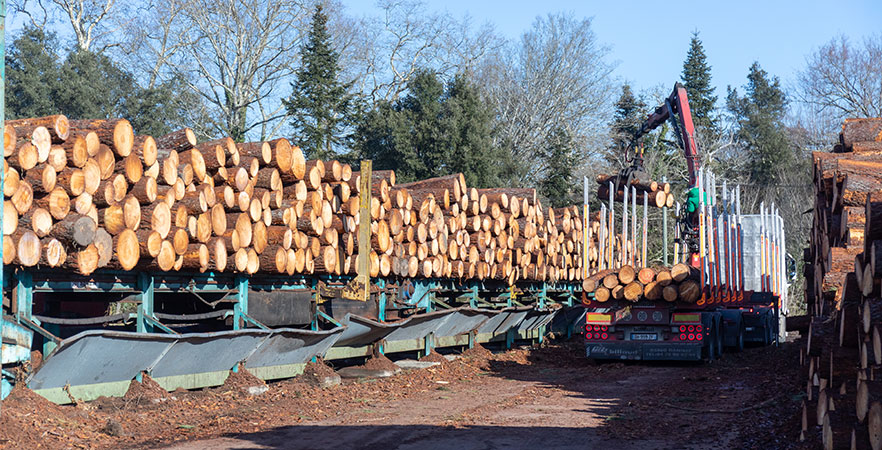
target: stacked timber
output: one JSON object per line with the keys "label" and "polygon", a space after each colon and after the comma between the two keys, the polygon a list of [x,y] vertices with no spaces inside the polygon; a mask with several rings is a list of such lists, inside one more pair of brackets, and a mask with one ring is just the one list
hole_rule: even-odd
{"label": "stacked timber", "polygon": [[806,285],[805,294],[809,315],[804,319],[789,318],[787,323],[804,327],[805,345],[800,357],[806,379],[806,399],[803,404],[801,439],[816,443],[825,448],[863,448],[882,449],[882,381],[876,379],[882,372],[882,300],[879,295],[882,278],[882,119],[847,119],[832,152],[813,152],[815,198],[814,215],[809,247],[804,251]]}
{"label": "stacked timber", "polygon": [[[643,203],[645,196],[647,199],[647,205],[654,207],[674,207],[674,196],[671,192],[671,188],[670,183],[635,179],[630,182],[630,187],[637,193],[636,200],[639,204]],[[599,174],[595,179],[599,185],[598,192],[598,199],[609,199],[610,191],[610,182],[616,191],[614,194],[614,201],[621,202],[625,200],[625,193],[624,186],[619,185],[616,175]]]}
{"label": "stacked timber", "polygon": [[585,278],[581,284],[585,293],[594,293],[594,302],[605,303],[611,301],[624,302],[653,301],[678,302],[686,304],[694,304],[701,297],[701,288],[697,276],[697,272],[685,264],[680,263],[669,268],[663,267],[645,267],[638,269],[630,265],[624,265],[617,269],[601,270]]}
{"label": "stacked timber", "polygon": [[579,207],[544,208],[533,189],[478,189],[467,186],[462,173],[397,185],[394,171],[372,171],[371,180],[370,223],[359,223],[360,173],[337,161],[306,160],[301,150],[285,139],[237,144],[230,137],[199,143],[190,128],[157,137],[136,134],[126,119],[70,120],[58,115],[5,122],[4,263],[27,267],[40,266],[74,271],[86,275],[104,267],[120,270],[202,271],[278,274],[355,274],[359,226],[370,226],[370,275],[518,281],[581,281],[585,236]]}

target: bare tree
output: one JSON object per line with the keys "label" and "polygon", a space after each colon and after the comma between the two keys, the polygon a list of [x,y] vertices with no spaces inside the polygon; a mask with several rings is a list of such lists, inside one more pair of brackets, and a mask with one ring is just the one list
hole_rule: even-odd
{"label": "bare tree", "polygon": [[854,45],[844,36],[833,38],[806,58],[806,68],[798,74],[797,95],[800,100],[812,108],[808,112],[825,114],[835,118],[834,122],[840,123],[845,116],[874,117],[882,116],[882,49],[882,34],[876,34],[864,39],[861,45]]}
{"label": "bare tree", "polygon": [[[12,0],[9,8],[15,13],[21,13],[27,15],[32,25],[42,30],[59,15],[63,16],[63,20],[68,21],[76,39],[77,48],[88,51],[92,49],[94,43],[101,40],[113,33],[113,29],[108,27],[111,22],[110,18],[121,9],[115,0]],[[110,42],[104,44],[103,50],[115,44]]]}
{"label": "bare tree", "polygon": [[566,14],[555,14],[536,18],[531,29],[523,34],[519,42],[512,42],[493,54],[481,65],[478,78],[488,102],[494,105],[496,113],[496,143],[509,149],[514,160],[527,169],[521,181],[531,180],[545,168],[536,163],[535,152],[539,149],[553,127],[564,125],[583,151],[580,160],[587,162],[593,154],[591,149],[600,149],[604,145],[613,89],[611,73],[614,66],[604,60],[609,50],[599,42],[591,27],[591,19],[575,19]]}
{"label": "bare tree", "polygon": [[471,70],[487,52],[500,46],[501,42],[490,25],[486,24],[473,30],[473,25],[468,17],[459,20],[448,14],[427,13],[428,7],[424,2],[416,0],[381,0],[382,17],[366,17],[359,20],[345,22],[348,33],[335,32],[335,41],[341,54],[348,78],[355,81],[355,88],[369,100],[375,102],[380,100],[393,101],[406,89],[407,84],[419,69],[433,70],[444,78],[449,78],[457,73]]}
{"label": "bare tree", "polygon": [[240,141],[250,134],[257,138],[264,138],[275,134],[282,125],[285,114],[281,99],[280,85],[296,70],[296,56],[307,16],[305,6],[298,0],[191,0],[182,4],[177,24],[170,33],[173,40],[161,47],[167,54],[170,49],[175,49],[168,61],[195,92],[199,93],[217,116],[215,134],[226,134]]}

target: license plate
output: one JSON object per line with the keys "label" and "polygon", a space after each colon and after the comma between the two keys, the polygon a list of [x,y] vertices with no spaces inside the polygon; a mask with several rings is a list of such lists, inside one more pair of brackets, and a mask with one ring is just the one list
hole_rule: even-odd
{"label": "license plate", "polygon": [[651,333],[632,333],[631,335],[631,339],[633,340],[648,341],[652,341],[657,340],[657,334]]}

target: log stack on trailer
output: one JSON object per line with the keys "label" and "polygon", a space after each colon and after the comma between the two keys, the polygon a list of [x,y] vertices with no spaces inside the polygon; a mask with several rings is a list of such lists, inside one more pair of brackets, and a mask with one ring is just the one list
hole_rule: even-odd
{"label": "log stack on trailer", "polygon": [[[72,120],[60,115],[5,122],[4,263],[24,267],[50,267],[88,275],[99,269],[258,273],[269,274],[355,274],[359,220],[359,172],[338,161],[306,160],[301,150],[285,139],[237,144],[230,137],[199,143],[190,128],[157,137],[136,134],[126,119]],[[393,171],[372,171],[370,275],[383,276],[497,280],[511,284],[520,281],[580,281],[583,277],[583,253],[587,241],[579,207],[545,208],[532,189],[478,189],[467,186],[462,173],[399,184]]]}
{"label": "log stack on trailer", "polygon": [[624,265],[616,269],[601,270],[585,278],[582,283],[583,291],[594,295],[594,300],[602,304],[609,302],[663,301],[671,303],[678,302],[689,305],[693,304],[702,296],[697,271],[685,264],[680,263],[669,268],[665,267],[650,267],[636,268],[630,265]]}
{"label": "log stack on trailer", "polygon": [[863,448],[882,449],[882,318],[882,294],[879,289],[882,278],[882,119],[846,119],[838,142],[830,152],[813,152],[813,181],[815,189],[814,215],[809,247],[804,252],[805,296],[808,309],[806,320],[791,319],[787,322],[805,333],[805,345],[800,357],[806,377],[806,398],[803,404],[800,439],[817,442],[824,448]]}

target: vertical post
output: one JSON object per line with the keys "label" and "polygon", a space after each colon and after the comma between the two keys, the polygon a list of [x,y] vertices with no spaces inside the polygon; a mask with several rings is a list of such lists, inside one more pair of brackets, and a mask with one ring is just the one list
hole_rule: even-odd
{"label": "vertical post", "polygon": [[764,202],[761,202],[760,207],[760,269],[761,291],[768,291],[766,283],[766,266],[765,257],[766,253],[765,232],[765,207]]}
{"label": "vertical post", "polygon": [[[680,232],[679,225],[675,224],[674,234],[673,253],[673,264],[675,265],[681,262],[680,259],[680,244],[678,241],[680,238]],[[681,207],[678,201],[675,206],[675,217],[679,217]]]}
{"label": "vertical post", "polygon": [[641,262],[644,267],[648,266],[647,257],[647,243],[648,221],[648,195],[644,195],[643,202],[643,226],[641,242],[642,246],[641,257]]}
{"label": "vertical post", "polygon": [[637,220],[636,197],[636,187],[631,186],[631,236],[630,255],[630,263],[632,267],[636,265],[637,239]]}
{"label": "vertical post", "polygon": [[583,252],[582,250],[583,258],[583,277],[587,277],[590,273],[588,248],[591,236],[590,221],[589,193],[590,187],[588,177],[583,177]]}
{"label": "vertical post", "polygon": [[[248,287],[249,285],[248,278],[240,275],[236,278],[237,290],[237,301],[234,307],[234,316],[233,329],[236,330],[243,328],[243,314],[248,315]],[[313,329],[317,328],[317,319],[314,318],[313,323]],[[316,302],[316,308],[318,308],[318,304]],[[317,297],[318,293],[316,292],[315,296]]]}
{"label": "vertical post", "polygon": [[[706,277],[705,278],[706,270],[705,245],[706,241],[705,230],[705,213],[704,190],[704,168],[700,169],[699,168],[698,181],[699,206],[696,212],[698,213],[699,219],[699,258],[700,280],[700,285],[703,293],[705,287]],[[689,265],[693,264],[690,260]]]}
{"label": "vertical post", "polygon": [[145,320],[145,316],[149,317],[153,317],[154,311],[154,281],[153,277],[144,272],[139,272],[137,280],[138,288],[141,292],[140,297],[140,303],[138,307],[138,314],[136,326],[137,331],[143,333],[153,332],[153,326]]}
{"label": "vertical post", "polygon": [[370,249],[371,231],[370,227],[371,219],[370,215],[372,166],[372,160],[362,160],[360,170],[359,218],[358,237],[359,246],[358,250],[357,267],[357,279],[363,288],[361,301],[367,301],[369,297],[370,285]]}
{"label": "vertical post", "polygon": [[[663,215],[663,266],[669,266],[668,261],[668,212],[667,201],[662,209]],[[663,183],[667,183],[666,176],[662,178]]]}
{"label": "vertical post", "polygon": [[383,322],[385,321],[385,312],[387,300],[387,295],[385,291],[386,281],[383,277],[377,280],[377,287],[379,288],[378,301],[378,321]]}
{"label": "vertical post", "polygon": [[621,239],[622,243],[621,247],[622,249],[622,256],[621,260],[623,265],[628,264],[628,230],[629,202],[628,202],[630,187],[625,185],[623,188],[622,225],[622,235]]}
{"label": "vertical post", "polygon": [[610,189],[609,196],[609,225],[607,229],[608,252],[607,253],[608,262],[607,269],[612,269],[614,266],[614,259],[613,255],[614,245],[614,226],[615,222],[614,211],[614,196],[615,192],[613,183],[609,182]]}
{"label": "vertical post", "polygon": [[[6,4],[5,0],[0,0],[0,60],[0,92],[0,124],[5,124],[5,49],[5,30]],[[4,285],[5,270],[2,266],[3,256],[3,252],[2,245],[0,245],[0,290],[2,290]],[[0,170],[0,192],[4,192],[5,175],[3,170]],[[5,148],[4,133],[0,132],[0,149]],[[3,206],[3,202],[0,202],[0,228],[2,228]],[[0,168],[5,166],[4,156],[2,151],[0,151]],[[0,361],[2,361],[2,345],[0,345]]]}
{"label": "vertical post", "polygon": [[742,242],[741,227],[741,184],[735,186],[735,236],[737,240],[737,244],[738,258],[737,262],[738,266],[738,294],[741,298],[744,294],[744,247]]}
{"label": "vertical post", "polygon": [[598,270],[602,270],[606,268],[606,228],[606,204],[601,204],[599,233],[598,246]]}

